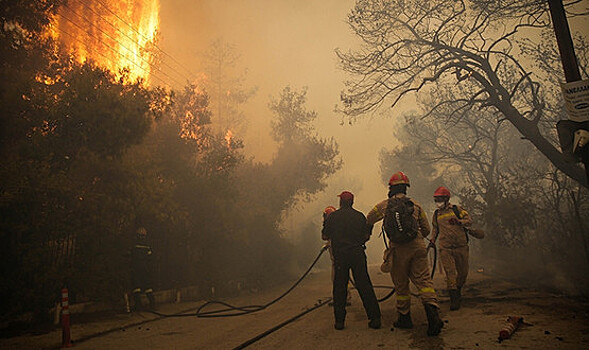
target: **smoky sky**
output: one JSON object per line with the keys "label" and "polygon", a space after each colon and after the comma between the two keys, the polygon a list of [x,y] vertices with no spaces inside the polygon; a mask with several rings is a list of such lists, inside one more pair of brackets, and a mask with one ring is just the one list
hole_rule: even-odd
{"label": "smoky sky", "polygon": [[275,146],[270,137],[270,121],[273,117],[267,107],[270,95],[276,98],[287,84],[296,89],[307,87],[307,108],[318,113],[316,124],[318,137],[334,137],[339,144],[344,166],[330,181],[330,185],[326,192],[319,195],[316,203],[307,205],[309,213],[297,211],[297,216],[319,218],[322,208],[328,205],[337,205],[337,194],[345,188],[356,194],[356,207],[364,213],[386,195],[386,188],[380,179],[378,153],[382,147],[390,148],[395,144],[392,135],[394,124],[392,111],[389,118],[367,118],[351,125],[334,111],[346,76],[338,67],[335,48],[347,49],[357,45],[357,40],[352,34],[346,22],[347,15],[355,2],[348,0],[297,1],[278,0],[242,0],[212,1],[164,0],[161,4],[161,48],[172,55],[195,74],[203,70],[202,54],[214,40],[220,39],[235,46],[237,52],[241,54],[240,65],[248,70],[246,85],[259,87],[257,93],[244,108],[249,125],[246,135],[236,135],[245,139],[245,151],[259,161],[270,161]]}
{"label": "smoky sky", "polygon": [[[327,138],[334,137],[338,144],[344,164],[342,169],[329,179],[329,187],[315,201],[293,211],[285,224],[290,229],[309,219],[319,222],[322,209],[328,205],[338,206],[336,194],[345,189],[356,194],[355,207],[365,213],[386,196],[386,185],[381,179],[378,156],[382,148],[392,149],[395,145],[393,134],[400,115],[413,107],[411,98],[393,110],[384,109],[381,114],[362,118],[352,125],[335,112],[346,75],[338,67],[334,49],[339,48],[345,50],[356,47],[358,43],[345,21],[355,0],[161,0],[161,36],[160,47],[196,74],[203,70],[202,55],[213,40],[220,39],[233,45],[241,57],[239,65],[248,70],[246,85],[259,87],[257,93],[244,108],[249,125],[245,135],[235,135],[245,140],[245,153],[259,161],[270,161],[275,147],[270,136],[270,121],[273,117],[267,107],[270,96],[278,97],[281,90],[288,85],[296,89],[308,87],[306,107],[319,113],[316,125],[318,136]],[[572,30],[587,32],[587,20],[579,24],[571,21]]]}

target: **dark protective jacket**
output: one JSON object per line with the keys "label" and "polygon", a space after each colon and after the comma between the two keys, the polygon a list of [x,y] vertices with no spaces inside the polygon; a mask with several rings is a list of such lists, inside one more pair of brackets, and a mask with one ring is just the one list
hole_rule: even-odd
{"label": "dark protective jacket", "polygon": [[329,215],[324,222],[322,231],[322,235],[330,240],[334,254],[336,255],[340,252],[350,252],[356,250],[364,250],[364,243],[370,238],[370,228],[366,222],[366,218],[363,213],[354,209],[350,206],[344,206]]}
{"label": "dark protective jacket", "polygon": [[138,237],[131,251],[131,256],[133,284],[137,286],[148,287],[152,287],[150,285],[152,281],[153,265],[154,264],[153,257],[153,253],[149,242],[144,238]]}

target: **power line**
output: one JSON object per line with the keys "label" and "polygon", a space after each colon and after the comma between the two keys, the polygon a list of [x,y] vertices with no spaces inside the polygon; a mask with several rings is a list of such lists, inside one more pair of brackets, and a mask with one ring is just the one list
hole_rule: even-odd
{"label": "power line", "polygon": [[[115,53],[120,53],[116,49],[106,43],[99,38],[89,33],[85,33],[89,36],[92,37],[107,47]],[[144,72],[149,75],[153,75],[157,77],[154,73],[150,71],[148,71],[144,68],[133,61],[125,57],[125,59],[136,66]],[[84,32],[84,28],[83,28],[75,22],[69,18],[60,13],[59,12],[59,16],[60,16],[70,22]],[[75,38],[75,39],[83,44],[87,44],[69,33],[67,34],[71,36]],[[160,72],[165,75],[169,78],[177,83],[179,83],[173,79],[163,72]],[[164,82],[164,84],[169,84],[168,82],[163,80],[162,78],[158,77],[158,78]],[[107,59],[116,66],[116,63],[112,61],[113,60],[109,58]],[[106,57],[103,53],[98,52],[101,56]],[[91,51],[97,52],[95,49],[89,48]],[[59,31],[66,32],[62,30],[58,28]]]}
{"label": "power line", "polygon": [[[135,41],[136,39],[131,37],[126,33],[121,30],[118,26],[109,21],[85,2],[81,0],[78,0],[82,5],[88,9],[102,20],[108,24],[130,40]],[[188,78],[168,64],[164,61],[161,63],[166,66],[180,77],[185,80],[190,81],[193,77],[192,73],[184,68],[189,74],[191,78]],[[154,44],[154,45],[158,50],[171,58],[175,61],[173,57],[166,53]],[[144,36],[139,32],[133,29],[134,31],[143,36],[147,40],[151,40]],[[69,6],[65,5],[64,6],[68,7],[71,11],[75,13]],[[86,17],[85,20],[91,23]]]}
{"label": "power line", "polygon": [[[153,64],[146,60],[142,57],[135,54],[133,50],[129,49],[129,48],[96,25],[92,21],[85,17],[78,14],[72,9],[66,5],[63,5],[66,7],[75,15],[82,19],[86,21],[91,25],[96,28],[102,33],[124,48],[132,54],[139,58],[140,60],[149,65],[152,70],[157,70],[157,68],[153,66]],[[160,72],[175,82],[182,86],[183,84],[179,82],[164,72]],[[106,43],[98,38],[97,38],[100,42],[106,45]],[[129,61],[133,62],[125,56],[121,55]],[[117,51],[116,51],[119,55],[121,54]],[[81,26],[77,25],[79,28]]]}
{"label": "power line", "polygon": [[[135,32],[143,37],[144,39],[149,40],[149,38],[148,38],[136,29],[130,24],[119,16],[118,14],[113,11],[105,4],[100,0],[95,0],[96,2],[100,4],[108,11],[112,14],[122,22],[124,23]],[[188,72],[191,77],[195,77],[195,75],[172,56],[160,48],[155,44],[154,45],[155,47],[165,55],[169,57],[171,59],[183,69],[187,72]]]}
{"label": "power line", "polygon": [[[84,32],[89,36],[92,37],[109,48],[115,53],[120,55],[120,52],[111,46],[106,43],[101,39],[93,34],[89,33],[81,26],[68,17],[65,16],[61,13],[59,13],[60,16],[68,21],[77,27]],[[148,74],[152,74],[152,71],[148,71],[144,68],[132,60],[125,56],[121,55],[125,59],[139,68],[143,71]],[[134,52],[105,32],[101,29],[97,27],[99,31],[106,35],[121,46],[132,53]],[[158,71],[164,75],[172,81],[182,86],[184,85],[175,79],[162,71]],[[139,55],[139,59],[147,64],[152,68],[153,68],[151,64],[140,56]],[[69,9],[73,14],[77,15],[77,14]],[[78,17],[84,18],[78,15]]]}
{"label": "power line", "polygon": [[[87,44],[86,43],[70,33],[60,28],[57,28],[57,30],[69,36],[75,40],[83,44]],[[116,63],[109,57],[105,55],[99,51],[92,48],[88,48],[92,51],[98,54],[109,61],[114,65],[116,65]],[[164,80],[160,77],[154,74],[150,74],[153,76],[158,79],[165,84],[168,84],[168,82]],[[139,68],[143,69],[146,73],[151,73],[146,71],[141,67],[139,66]],[[107,47],[109,46],[105,44]]]}

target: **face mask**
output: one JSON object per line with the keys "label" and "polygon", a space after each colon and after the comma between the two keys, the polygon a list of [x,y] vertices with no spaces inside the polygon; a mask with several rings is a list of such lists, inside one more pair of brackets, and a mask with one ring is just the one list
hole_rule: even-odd
{"label": "face mask", "polygon": [[444,207],[445,206],[445,202],[437,202],[435,203],[437,208],[440,209]]}

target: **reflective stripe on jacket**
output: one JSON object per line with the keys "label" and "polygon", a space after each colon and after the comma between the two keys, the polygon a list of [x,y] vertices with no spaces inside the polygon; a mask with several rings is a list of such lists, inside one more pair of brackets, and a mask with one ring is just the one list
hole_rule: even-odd
{"label": "reflective stripe on jacket", "polygon": [[[472,222],[468,213],[468,212],[461,207],[457,206],[458,211],[460,214],[461,220],[465,223],[462,225],[452,224],[451,222],[458,219],[455,214],[452,207],[453,206],[450,202],[447,207],[442,209],[438,209],[437,219],[436,221],[435,214],[432,221],[434,236],[438,235],[436,242],[439,248],[453,248],[462,247],[468,245],[466,234],[464,230],[464,226],[469,226]],[[439,227],[439,233],[436,231]]]}

